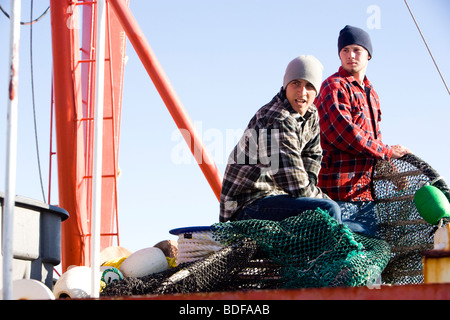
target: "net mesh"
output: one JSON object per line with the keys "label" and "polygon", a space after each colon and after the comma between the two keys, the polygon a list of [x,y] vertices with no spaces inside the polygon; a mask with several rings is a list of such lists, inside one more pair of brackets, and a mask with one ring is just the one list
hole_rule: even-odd
{"label": "net mesh", "polygon": [[378,277],[389,261],[389,246],[384,241],[366,237],[355,233],[329,216],[328,212],[317,209],[279,222],[263,220],[249,220],[223,224],[216,224],[212,226],[213,232],[220,242],[235,241],[243,237],[252,239],[261,249],[272,262],[279,266],[279,286],[285,288],[332,287],[365,285]]}
{"label": "net mesh", "polygon": [[183,263],[174,268],[158,273],[139,278],[128,277],[122,280],[114,282],[101,291],[101,296],[119,296],[184,293],[207,292],[219,290],[226,290],[232,287],[233,280],[242,269],[254,256],[258,248],[253,242],[246,240],[231,244],[218,251],[213,253],[202,259],[192,262]]}
{"label": "net mesh", "polygon": [[433,248],[433,236],[436,227],[426,223],[417,211],[413,202],[414,194],[421,186],[434,182],[449,198],[450,192],[442,178],[426,163],[414,155],[409,155],[400,159],[389,161],[379,161],[374,172],[373,182],[378,214],[379,229],[376,239],[354,233],[346,226],[338,223],[325,212],[319,209],[281,221],[249,220],[215,224],[210,227],[212,236],[220,245],[221,249],[193,262],[182,263],[175,268],[159,273],[140,278],[126,278],[112,283],[103,290],[101,296],[116,296],[223,291],[254,289],[367,286],[374,284],[381,273],[383,283],[398,284],[414,284],[423,282],[422,261],[422,251]]}
{"label": "net mesh", "polygon": [[373,176],[374,195],[377,204],[379,229],[378,236],[389,244],[391,249],[391,258],[382,275],[383,282],[391,284],[418,284],[423,282],[423,275],[422,252],[433,248],[436,226],[429,224],[421,217],[414,204],[414,193],[423,186],[432,183],[442,191],[449,198],[450,192],[445,182],[429,164],[413,154],[409,154],[399,159],[394,159],[390,161],[378,161]]}

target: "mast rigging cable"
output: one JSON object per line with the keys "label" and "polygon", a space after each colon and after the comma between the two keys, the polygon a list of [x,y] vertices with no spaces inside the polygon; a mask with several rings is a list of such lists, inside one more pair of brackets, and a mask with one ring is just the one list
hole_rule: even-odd
{"label": "mast rigging cable", "polygon": [[[49,6],[38,18],[33,20],[33,0],[31,0],[30,9],[30,22],[20,22],[21,25],[30,25],[30,58],[31,80],[32,101],[33,109],[33,114],[35,134],[35,140],[37,156],[38,167],[40,179],[41,190],[44,202],[46,202],[46,199],[43,184],[42,174],[40,160],[38,140],[37,126],[36,117],[35,98],[34,89],[34,83],[33,60],[33,55],[32,44],[33,42],[32,25],[42,19],[48,12],[50,8]],[[0,4],[0,9],[7,18],[10,19],[9,15]]]}
{"label": "mast rigging cable", "polygon": [[[40,183],[43,200],[45,203],[46,200],[43,183],[41,165],[40,160],[40,156],[38,138],[37,126],[36,115],[35,98],[34,87],[34,82],[33,59],[33,23],[30,23],[30,56],[31,82],[32,98],[33,114],[35,134],[35,141],[37,157],[39,175],[40,179]],[[30,8],[30,19],[32,19],[33,13],[33,0],[31,0]],[[46,12],[49,10],[47,8]]]}
{"label": "mast rigging cable", "polygon": [[437,64],[429,47],[421,30],[406,0],[404,0],[404,1],[417,28],[424,42],[431,57],[440,76],[450,96],[450,91],[442,74]]}
{"label": "mast rigging cable", "polygon": [[[50,5],[39,17],[35,19],[28,22],[20,22],[21,25],[29,25],[33,24],[37,22],[45,16],[48,12],[50,8]],[[10,18],[9,14],[5,11],[1,5],[0,4],[0,9],[3,13],[8,19]],[[32,17],[31,18],[32,20]]]}

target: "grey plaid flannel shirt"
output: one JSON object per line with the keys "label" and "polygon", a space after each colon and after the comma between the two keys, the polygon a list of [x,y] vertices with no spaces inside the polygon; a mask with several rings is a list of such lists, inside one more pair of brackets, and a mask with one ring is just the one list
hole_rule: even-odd
{"label": "grey plaid flannel shirt", "polygon": [[289,194],[293,197],[305,197],[328,198],[317,186],[318,178],[322,156],[320,142],[318,113],[316,108],[313,104],[303,117],[291,107],[283,89],[271,101],[260,109],[250,121],[241,139],[230,155],[223,180],[220,204],[220,221],[233,220],[236,213],[245,206],[258,199],[271,195]]}

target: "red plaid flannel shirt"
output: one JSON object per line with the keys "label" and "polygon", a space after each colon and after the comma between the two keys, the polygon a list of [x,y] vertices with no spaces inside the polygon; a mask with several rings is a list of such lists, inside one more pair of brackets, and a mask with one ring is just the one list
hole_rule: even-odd
{"label": "red plaid flannel shirt", "polygon": [[389,159],[393,153],[390,147],[382,143],[379,125],[381,118],[381,113],[378,96],[367,78],[364,79],[364,87],[370,89],[370,104],[367,98],[365,89],[359,85],[353,76],[340,67],[338,72],[326,79],[323,83],[316,101],[320,119],[321,137],[321,143],[323,151],[322,167],[319,176],[319,187],[333,199],[343,201],[373,201],[371,186],[371,178],[374,164],[377,159]]}

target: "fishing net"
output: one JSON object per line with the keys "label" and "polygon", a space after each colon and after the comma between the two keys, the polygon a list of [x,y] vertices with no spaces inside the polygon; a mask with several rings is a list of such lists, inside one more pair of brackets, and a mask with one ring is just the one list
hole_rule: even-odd
{"label": "fishing net", "polygon": [[222,249],[197,261],[183,264],[168,272],[138,279],[126,279],[112,284],[103,290],[102,295],[157,294],[223,291],[253,289],[332,287],[361,286],[373,284],[388,263],[390,251],[388,244],[384,241],[355,234],[346,227],[330,217],[327,212],[319,209],[280,221],[249,220],[215,224],[211,226],[211,232],[216,241],[225,245]]}
{"label": "fishing net", "polygon": [[252,239],[273,263],[279,266],[279,286],[285,288],[337,287],[360,286],[373,282],[377,278],[388,263],[390,250],[388,244],[384,241],[356,234],[329,216],[328,212],[317,209],[279,222],[264,220],[248,220],[222,224],[216,224],[212,226],[213,233],[220,242],[236,241],[242,238]]}
{"label": "fishing net", "polygon": [[390,261],[382,275],[383,282],[391,284],[418,284],[423,282],[423,274],[422,251],[433,249],[435,231],[437,227],[426,222],[420,215],[414,203],[414,193],[425,185],[432,184],[440,189],[450,200],[450,192],[445,182],[429,164],[413,154],[409,154],[401,158],[388,161],[378,161],[374,173],[373,179],[374,195],[377,204],[379,228],[378,237],[384,240],[390,245],[391,253]]}
{"label": "fishing net", "polygon": [[[376,200],[379,227],[377,236],[373,238],[354,233],[346,226],[331,218],[328,213],[319,209],[280,221],[248,220],[214,224],[208,228],[208,235],[200,233],[196,236],[190,234],[182,244],[186,247],[178,259],[179,266],[166,271],[140,278],[127,278],[112,283],[103,290],[101,296],[145,295],[262,289],[294,288],[368,286],[378,283],[380,274],[383,282],[391,284],[414,284],[423,283],[422,252],[433,248],[435,226],[427,223],[419,214],[414,204],[414,193],[424,185],[431,184],[441,189],[450,200],[450,191],[442,178],[424,161],[412,154],[399,159],[378,162],[373,175],[374,196]],[[198,244],[206,240],[198,250],[192,247],[192,243]]]}
{"label": "fishing net", "polygon": [[139,278],[130,277],[110,284],[101,292],[101,296],[122,296],[158,294],[185,293],[206,292],[229,289],[231,281],[242,268],[253,257],[258,248],[253,242],[246,240],[231,244],[199,260],[190,262],[183,263],[169,270]]}

